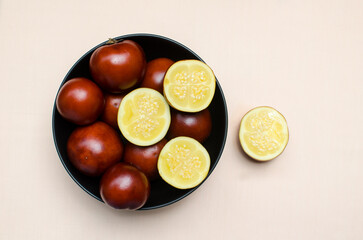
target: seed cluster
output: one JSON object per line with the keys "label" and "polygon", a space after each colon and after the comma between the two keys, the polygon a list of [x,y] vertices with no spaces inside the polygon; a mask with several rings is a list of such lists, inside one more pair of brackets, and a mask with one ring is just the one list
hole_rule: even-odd
{"label": "seed cluster", "polygon": [[192,169],[196,169],[200,168],[201,164],[201,159],[192,152],[185,144],[181,145],[176,144],[175,149],[176,147],[176,150],[173,155],[169,152],[166,159],[168,165],[172,174],[178,174],[183,178],[188,179],[192,178],[193,174],[194,173],[190,170]]}
{"label": "seed cluster", "polygon": [[178,84],[184,85],[187,84],[205,84],[207,80],[206,73],[203,71],[194,71],[190,72],[184,71],[180,71],[182,72],[178,72],[175,76],[175,83]]}
{"label": "seed cluster", "polygon": [[207,83],[207,74],[203,71],[194,71],[190,72],[183,71],[179,72],[175,75],[175,82],[176,86],[174,86],[173,92],[175,96],[176,96],[181,100],[183,100],[187,98],[188,91],[190,91],[190,97],[192,102],[194,103],[203,100],[207,95],[207,93],[209,89],[206,85]]}
{"label": "seed cluster", "polygon": [[202,100],[207,96],[207,91],[208,93],[209,88],[203,85],[192,85],[191,88],[191,94],[190,96],[193,103],[198,102]]}
{"label": "seed cluster", "polygon": [[140,98],[136,101],[135,107],[139,117],[135,120],[133,129],[136,136],[140,136],[140,135],[146,138],[150,137],[152,132],[153,131],[158,128],[160,124],[154,116],[158,114],[160,107],[159,103],[151,96],[146,94]]}
{"label": "seed cluster", "polygon": [[188,86],[179,85],[175,85],[173,89],[173,93],[175,97],[176,95],[179,100],[183,100],[186,99],[188,90]]}
{"label": "seed cluster", "polygon": [[283,137],[277,129],[277,126],[280,125],[280,119],[273,113],[262,112],[257,115],[252,116],[249,125],[253,132],[248,136],[248,140],[255,150],[256,149],[259,154],[272,153],[278,150],[280,146],[281,138]]}

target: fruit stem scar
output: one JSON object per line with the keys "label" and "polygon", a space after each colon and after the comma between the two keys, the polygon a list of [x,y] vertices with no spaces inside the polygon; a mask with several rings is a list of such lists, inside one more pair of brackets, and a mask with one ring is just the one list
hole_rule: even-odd
{"label": "fruit stem scar", "polygon": [[123,39],[117,40],[113,38],[108,38],[108,42],[107,40],[106,45],[109,45],[121,42],[123,41]]}

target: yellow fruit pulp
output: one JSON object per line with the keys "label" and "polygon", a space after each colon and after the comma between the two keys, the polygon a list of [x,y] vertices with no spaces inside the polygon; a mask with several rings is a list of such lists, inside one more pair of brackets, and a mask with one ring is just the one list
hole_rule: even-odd
{"label": "yellow fruit pulp", "polygon": [[210,157],[206,149],[197,141],[189,137],[178,137],[169,141],[164,147],[160,153],[158,160],[158,165],[157,165],[159,173],[163,180],[174,187],[181,189],[187,189],[192,188],[200,184],[206,177],[209,171],[210,165]]}
{"label": "yellow fruit pulp", "polygon": [[204,63],[198,60],[182,60],[173,64],[168,70],[164,78],[164,95],[171,106],[181,111],[188,112],[198,112],[208,107],[213,98],[215,91],[216,80],[213,71]]}
{"label": "yellow fruit pulp", "polygon": [[126,139],[135,145],[144,146],[148,146],[158,142],[163,138],[164,138],[170,125],[170,110],[169,106],[162,95],[158,92],[149,88],[139,88],[134,90],[126,95],[121,102],[118,113],[118,124],[121,132]]}
{"label": "yellow fruit pulp", "polygon": [[257,107],[248,112],[242,119],[240,127],[239,137],[243,150],[251,157],[256,160],[263,161],[267,161],[276,157],[282,153],[286,146],[289,138],[287,123],[283,115],[273,108],[269,107]]}

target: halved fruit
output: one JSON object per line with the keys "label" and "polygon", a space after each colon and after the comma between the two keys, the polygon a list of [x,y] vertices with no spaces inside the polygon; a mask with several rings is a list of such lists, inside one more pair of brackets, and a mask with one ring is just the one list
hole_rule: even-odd
{"label": "halved fruit", "polygon": [[283,152],[288,142],[289,137],[289,133],[286,120],[281,113],[271,107],[261,106],[263,107],[258,107],[251,110],[243,117],[240,125],[239,138],[243,149],[247,155],[256,160],[261,161],[266,161],[274,159]]}
{"label": "halved fruit", "polygon": [[201,61],[197,60],[182,60],[175,63],[171,66],[169,68],[165,75],[163,84],[164,88],[164,95],[171,106],[178,110],[186,112],[198,112],[208,107],[212,100],[215,92],[216,79],[213,72],[210,67]]}
{"label": "halved fruit", "polygon": [[169,141],[164,147],[160,153],[158,160],[158,165],[157,165],[159,173],[162,179],[173,187],[181,189],[187,189],[192,188],[200,184],[206,177],[209,171],[210,165],[210,157],[207,151],[199,142],[192,138],[188,137],[177,137]]}
{"label": "halved fruit", "polygon": [[170,125],[170,109],[168,104],[162,95],[158,91],[148,88],[139,88],[134,90],[126,95],[121,102],[118,112],[118,125],[123,136],[132,143],[139,146],[148,146],[156,143],[162,139],[166,134]]}

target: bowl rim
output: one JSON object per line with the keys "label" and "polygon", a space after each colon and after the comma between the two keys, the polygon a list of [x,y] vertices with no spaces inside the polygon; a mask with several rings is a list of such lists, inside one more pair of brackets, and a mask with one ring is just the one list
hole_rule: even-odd
{"label": "bowl rim", "polygon": [[[60,152],[57,140],[56,141],[55,122],[55,117],[57,109],[56,104],[56,100],[58,95],[61,88],[68,79],[69,76],[76,66],[88,55],[93,52],[98,48],[102,46],[106,45],[107,41],[105,41],[95,46],[82,55],[72,66],[68,71],[64,77],[57,91],[53,106],[52,119],[52,134],[55,147],[59,158],[63,166],[66,170],[68,174],[78,186],[91,196],[101,202],[104,203],[102,199],[91,192],[80,183],[71,172],[68,168]],[[226,100],[221,86],[216,76],[216,83],[217,87],[221,93],[222,100],[223,104],[225,117],[225,121],[224,136],[222,141],[222,145],[215,162],[211,167],[205,179],[197,186],[188,190],[186,193],[175,199],[166,203],[148,207],[142,207],[137,210],[149,210],[162,208],[175,203],[186,197],[192,193],[202,185],[208,178],[214,170],[218,163],[223,153],[227,138],[228,128],[228,113]],[[141,37],[145,37],[156,38],[168,41],[179,46],[188,51],[193,55],[199,60],[205,63],[205,61],[197,54],[189,48],[182,44],[174,40],[167,37],[155,34],[145,33],[135,33],[131,34],[127,34],[112,38],[116,40],[121,40],[124,38]]]}

